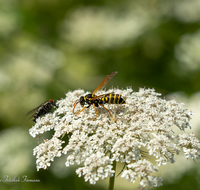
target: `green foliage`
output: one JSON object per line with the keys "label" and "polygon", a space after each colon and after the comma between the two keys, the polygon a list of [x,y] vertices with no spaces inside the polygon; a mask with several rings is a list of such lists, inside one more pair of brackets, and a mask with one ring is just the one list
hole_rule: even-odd
{"label": "green foliage", "polygon": [[[151,1],[147,0],[134,1],[126,0],[81,1],[63,0],[0,0],[0,101],[0,130],[5,130],[13,126],[22,126],[27,132],[32,123],[24,114],[49,99],[61,99],[67,91],[82,88],[89,91],[93,91],[104,77],[113,71],[118,71],[118,75],[108,84],[107,88],[111,86],[123,88],[131,85],[135,91],[140,87],[153,87],[164,95],[176,91],[184,91],[188,96],[200,90],[200,60],[199,53],[200,45],[200,28],[199,0],[172,0],[168,1],[160,0]],[[43,182],[36,184],[17,184],[16,189],[38,189],[94,189],[93,188],[73,174],[62,179],[58,179],[49,171],[38,172],[32,171],[30,178],[39,178]],[[14,184],[0,183],[1,189],[10,189]]]}

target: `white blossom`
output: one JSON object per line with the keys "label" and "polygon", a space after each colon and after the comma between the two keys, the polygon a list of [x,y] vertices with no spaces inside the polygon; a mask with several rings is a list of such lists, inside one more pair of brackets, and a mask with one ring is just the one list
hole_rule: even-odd
{"label": "white blossom", "polygon": [[[182,133],[187,128],[191,128],[189,122],[193,113],[185,107],[184,103],[178,103],[174,100],[167,100],[160,97],[162,94],[156,93],[154,89],[145,89],[141,88],[138,92],[134,92],[130,87],[124,90],[116,89],[111,89],[107,91],[100,91],[95,95],[114,92],[120,94],[126,100],[126,104],[106,104],[104,105],[111,113],[116,120],[116,122],[112,119],[107,111],[101,107],[97,107],[97,118],[94,122],[95,114],[95,110],[93,106],[85,109],[77,116],[72,113],[74,102],[81,97],[89,93],[82,90],[77,90],[67,93],[65,98],[57,101],[58,108],[52,113],[46,114],[44,117],[38,118],[36,123],[30,130],[30,135],[34,137],[50,130],[55,130],[51,139],[45,141],[34,149],[34,155],[36,155],[36,166],[38,171],[41,168],[46,169],[54,161],[54,157],[59,157],[65,153],[67,158],[65,165],[68,167],[75,164],[80,165],[75,171],[79,177],[83,176],[85,180],[94,185],[99,179],[103,179],[114,176],[115,171],[113,168],[113,162],[120,162],[124,164],[125,168],[122,172],[121,176],[133,183],[139,178],[140,184],[139,189],[145,189],[146,186],[155,187],[162,185],[162,178],[154,175],[158,170],[158,166],[165,165],[169,162],[175,163],[175,155],[178,155],[182,150],[187,158],[191,157],[193,159],[200,157],[200,145],[199,141],[192,132],[190,135]],[[148,155],[154,156],[157,166],[155,166],[148,160]],[[74,111],[78,113],[82,108],[79,103]],[[62,139],[66,134],[69,140],[66,142]],[[176,132],[178,127],[180,134]]]}
{"label": "white blossom", "polygon": [[52,161],[54,161],[54,157],[60,157],[61,155],[62,143],[64,143],[65,142],[58,139],[55,137],[51,138],[53,139],[48,140],[44,140],[44,143],[41,144],[35,148],[34,147],[33,154],[34,155],[36,155],[37,161],[36,159],[37,170],[39,170],[41,168],[46,169],[50,166]]}

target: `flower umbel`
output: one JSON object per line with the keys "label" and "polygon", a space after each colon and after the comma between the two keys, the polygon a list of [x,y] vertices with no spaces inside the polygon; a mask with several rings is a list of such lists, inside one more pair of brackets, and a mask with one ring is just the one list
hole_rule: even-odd
{"label": "flower umbel", "polygon": [[[85,180],[94,185],[99,179],[103,179],[114,176],[115,171],[113,168],[113,162],[121,162],[127,166],[122,172],[121,176],[133,183],[137,179],[141,180],[139,189],[143,189],[147,186],[154,187],[162,185],[162,179],[151,174],[158,171],[158,167],[168,162],[175,163],[174,156],[182,150],[187,158],[191,157],[193,159],[200,157],[200,143],[193,133],[189,134],[178,134],[175,130],[176,127],[183,131],[190,126],[189,122],[193,113],[187,109],[183,103],[178,103],[174,100],[167,100],[160,98],[161,94],[156,93],[154,89],[145,89],[141,88],[138,92],[134,92],[130,87],[125,90],[114,89],[114,92],[120,94],[125,98],[127,104],[119,105],[104,104],[118,121],[114,122],[106,110],[100,107],[97,108],[97,118],[94,122],[95,112],[93,107],[86,109],[77,116],[72,113],[73,103],[81,96],[88,94],[81,90],[77,90],[67,93],[65,99],[57,101],[58,108],[52,114],[48,113],[43,117],[37,119],[36,123],[29,131],[30,135],[34,137],[47,131],[54,130],[55,132],[52,138],[37,146],[34,150],[34,154],[37,158],[36,163],[37,171],[41,168],[45,169],[50,166],[55,157],[59,157],[63,154],[67,154],[66,167],[76,164],[81,165],[76,171],[79,177],[84,176]],[[154,156],[158,166],[154,166],[148,159],[148,154]],[[100,91],[96,94],[112,93],[113,89],[106,91]],[[69,138],[67,143],[62,139],[66,134]],[[76,106],[77,111],[81,109],[80,105]],[[144,158],[144,149],[147,159]]]}

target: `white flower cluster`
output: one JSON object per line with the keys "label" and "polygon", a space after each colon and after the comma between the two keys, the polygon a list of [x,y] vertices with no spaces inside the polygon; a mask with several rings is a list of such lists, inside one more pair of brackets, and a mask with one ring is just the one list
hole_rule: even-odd
{"label": "white flower cluster", "polygon": [[150,174],[158,171],[157,167],[153,166],[154,165],[150,162],[144,159],[143,160],[139,160],[136,162],[128,165],[127,167],[128,169],[123,171],[123,173],[121,177],[125,177],[123,178],[130,180],[128,181],[134,183],[137,178],[139,178],[141,179],[140,184],[140,189],[145,189],[143,188],[147,185],[150,187],[155,187],[160,186],[162,185],[161,180],[162,182],[162,177],[150,176]]}
{"label": "white flower cluster", "polygon": [[[139,189],[144,189],[146,185],[153,187],[162,185],[162,179],[151,174],[158,171],[157,167],[165,164],[168,162],[175,163],[174,156],[182,150],[187,158],[190,156],[193,159],[200,157],[200,144],[198,139],[192,134],[179,134],[175,133],[175,127],[182,131],[191,127],[189,123],[190,117],[193,113],[185,108],[184,104],[177,103],[175,100],[166,100],[161,98],[159,93],[156,93],[154,89],[140,89],[139,92],[134,92],[130,87],[124,90],[112,89],[105,91],[99,91],[96,95],[114,92],[123,96],[126,100],[126,104],[105,104],[106,107],[117,121],[114,121],[103,107],[97,107],[97,118],[94,122],[95,114],[95,110],[93,106],[82,111],[79,115],[75,116],[72,112],[74,102],[81,97],[89,93],[82,90],[78,90],[67,93],[65,99],[57,101],[58,108],[51,114],[47,114],[43,117],[37,119],[35,126],[32,127],[29,132],[34,137],[39,134],[43,134],[45,131],[54,130],[55,132],[52,139],[46,141],[35,148],[34,153],[37,159],[36,163],[38,171],[41,168],[45,169],[50,166],[55,157],[60,157],[62,153],[67,155],[66,166],[77,164],[83,166],[75,170],[79,177],[84,175],[85,181],[95,184],[99,179],[103,179],[113,176],[115,172],[112,167],[113,162],[120,162],[125,164],[127,168],[122,171],[122,177],[134,183],[136,179],[140,179],[140,185]],[[148,159],[148,154],[155,156],[158,166],[154,166]],[[76,107],[75,112],[78,113],[82,108],[79,103]],[[67,142],[62,141],[65,135],[69,136]]]}
{"label": "white flower cluster", "polygon": [[49,140],[45,140],[44,143],[43,143],[36,147],[33,151],[33,155],[36,155],[37,161],[36,160],[37,170],[39,170],[41,168],[46,169],[51,165],[50,162],[54,161],[54,157],[60,157],[61,155],[62,146],[61,145],[65,142],[55,137],[53,137],[53,138]]}
{"label": "white flower cluster", "polygon": [[84,164],[85,166],[76,170],[76,172],[80,178],[83,174],[86,182],[87,181],[89,180],[90,184],[94,184],[100,179],[98,178],[104,179],[108,177],[112,177],[114,172],[116,171],[112,170],[112,162],[109,157],[110,156],[106,156],[104,153],[100,152],[97,152],[92,154],[85,159]]}

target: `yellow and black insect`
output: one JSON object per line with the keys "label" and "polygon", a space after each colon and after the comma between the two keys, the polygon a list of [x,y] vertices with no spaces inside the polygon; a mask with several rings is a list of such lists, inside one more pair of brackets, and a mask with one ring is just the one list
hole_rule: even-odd
{"label": "yellow and black insect", "polygon": [[[89,108],[92,104],[93,105],[96,113],[94,120],[95,121],[97,117],[97,111],[96,107],[102,106],[110,115],[113,120],[115,121],[117,120],[113,118],[110,112],[107,108],[105,108],[103,104],[125,104],[125,100],[122,98],[120,94],[109,93],[96,96],[95,93],[104,87],[108,81],[112,79],[112,78],[119,72],[115,71],[106,76],[104,79],[100,84],[93,92],[93,93],[88,94],[84,96],[82,96],[74,103],[73,112],[74,113],[75,108],[78,103],[80,103],[83,108],[74,116],[76,116],[82,112],[85,108]],[[88,106],[86,107],[83,106],[86,104],[88,104]]]}
{"label": "yellow and black insect", "polygon": [[26,116],[34,112],[35,112],[30,118],[34,117],[33,118],[33,120],[36,124],[36,119],[41,116],[46,114],[47,113],[51,112],[52,108],[54,107],[58,107],[56,104],[55,100],[51,99],[48,101],[43,103],[34,109],[30,111],[26,114]]}

